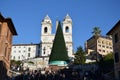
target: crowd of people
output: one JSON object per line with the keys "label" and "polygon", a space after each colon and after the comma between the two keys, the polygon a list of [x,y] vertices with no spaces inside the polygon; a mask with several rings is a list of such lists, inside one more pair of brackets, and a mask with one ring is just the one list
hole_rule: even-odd
{"label": "crowd of people", "polygon": [[72,77],[73,78],[74,75],[70,75],[71,73],[68,74],[68,72],[60,71],[50,71],[52,72],[48,71],[47,70],[44,74],[41,70],[36,70],[34,71],[26,71],[22,73],[21,74],[21,75],[16,76],[11,79],[14,80],[74,80],[72,79],[70,78]]}
{"label": "crowd of people", "polygon": [[101,75],[98,74],[98,75],[95,73],[89,72],[91,71],[87,72],[84,72],[84,73],[78,70],[79,71],[75,71],[68,69],[62,69],[64,70],[52,71],[45,71],[45,73],[44,73],[40,70],[31,71],[29,70],[25,71],[19,75],[11,78],[13,80],[104,80],[102,76],[101,78]]}

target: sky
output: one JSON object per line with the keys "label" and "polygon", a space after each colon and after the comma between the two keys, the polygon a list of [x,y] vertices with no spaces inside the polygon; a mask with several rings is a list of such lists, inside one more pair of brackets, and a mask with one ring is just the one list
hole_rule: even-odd
{"label": "sky", "polygon": [[13,37],[13,44],[23,44],[38,43],[40,42],[41,30],[41,22],[47,14],[51,18],[53,26],[53,33],[55,33],[55,30],[56,20],[60,20],[62,22],[66,15],[67,13],[72,18],[73,26],[73,35],[73,48],[75,52],[79,46],[82,46],[84,49],[84,43],[92,36],[92,32],[94,27],[98,27],[102,30],[101,34],[105,36],[108,31],[120,20],[120,0],[0,0],[0,11],[3,16],[7,18],[8,17],[10,17],[12,20],[17,31],[18,35]]}

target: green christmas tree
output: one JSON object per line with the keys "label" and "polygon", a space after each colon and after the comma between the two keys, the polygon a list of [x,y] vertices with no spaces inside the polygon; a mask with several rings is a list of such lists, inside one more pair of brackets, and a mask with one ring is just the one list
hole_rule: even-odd
{"label": "green christmas tree", "polygon": [[51,54],[49,59],[49,63],[51,63],[53,61],[68,61],[68,56],[67,52],[64,38],[61,26],[60,22],[59,20],[58,25],[55,37],[52,49]]}

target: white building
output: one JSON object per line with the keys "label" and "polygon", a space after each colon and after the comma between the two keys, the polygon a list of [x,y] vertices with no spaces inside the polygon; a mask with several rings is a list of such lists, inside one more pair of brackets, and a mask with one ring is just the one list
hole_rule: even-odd
{"label": "white building", "polygon": [[[53,30],[52,23],[52,22],[49,16],[47,14],[46,17],[42,20],[41,27],[41,45],[40,52],[41,56],[49,56],[51,52],[52,47],[55,35],[56,34],[52,34],[52,28]],[[66,46],[68,53],[69,58],[70,57],[74,57],[73,53],[73,49],[72,36],[72,21],[71,17],[67,14],[62,23],[62,25],[63,33],[66,45]],[[57,28],[58,21],[56,21],[56,26]]]}
{"label": "white building", "polygon": [[13,46],[12,44],[11,58],[11,60],[23,60],[37,57],[38,55],[39,57],[39,44],[14,44]]}

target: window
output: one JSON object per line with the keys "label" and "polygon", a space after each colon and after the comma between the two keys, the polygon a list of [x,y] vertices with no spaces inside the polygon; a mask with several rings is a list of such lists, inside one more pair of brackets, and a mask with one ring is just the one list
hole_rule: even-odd
{"label": "window", "polygon": [[119,55],[117,51],[114,55],[115,55],[115,61],[116,63],[119,62]]}
{"label": "window", "polygon": [[29,46],[28,51],[31,51],[31,48]]}
{"label": "window", "polygon": [[15,56],[13,58],[15,61]]}
{"label": "window", "polygon": [[114,36],[114,40],[116,44],[118,41],[118,34],[117,32]]}
{"label": "window", "polygon": [[21,51],[18,52],[21,53]]}
{"label": "window", "polygon": [[101,47],[101,45],[97,45],[100,47]]}
{"label": "window", "polygon": [[27,52],[25,51],[24,49],[23,53]]}
{"label": "window", "polygon": [[102,41],[102,45],[103,44],[106,42]]}
{"label": "window", "polygon": [[66,33],[70,32],[69,31],[69,27],[67,25],[65,29]]}
{"label": "window", "polygon": [[43,51],[44,55],[46,51],[46,50],[44,46]]}
{"label": "window", "polygon": [[18,56],[18,59],[20,59],[20,56]]}
{"label": "window", "polygon": [[44,28],[44,33],[47,33],[47,27]]}
{"label": "window", "polygon": [[30,53],[28,53],[28,57],[30,57]]}
{"label": "window", "polygon": [[105,52],[105,50],[102,51]]}
{"label": "window", "polygon": [[98,50],[101,52],[101,49]]}
{"label": "window", "polygon": [[112,47],[109,48],[112,49]]}
{"label": "window", "polygon": [[102,47],[105,47],[103,44]]}
{"label": "window", "polygon": [[109,46],[106,46],[106,48],[109,48]]}

